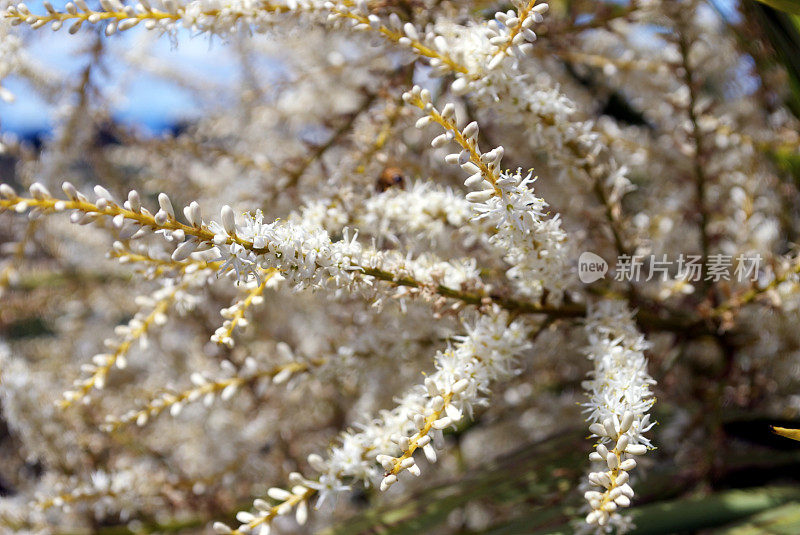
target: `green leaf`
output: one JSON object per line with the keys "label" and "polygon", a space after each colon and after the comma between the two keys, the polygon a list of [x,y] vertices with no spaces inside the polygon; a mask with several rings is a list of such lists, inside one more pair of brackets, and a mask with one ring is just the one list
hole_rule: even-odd
{"label": "green leaf", "polygon": [[719,535],[795,535],[800,532],[800,503],[794,502],[775,508],[766,511],[751,517],[746,520],[728,528],[718,531]]}
{"label": "green leaf", "polygon": [[800,15],[800,0],[757,0],[775,9],[789,13],[793,14]]}
{"label": "green leaf", "polygon": [[723,526],[742,519],[800,499],[800,487],[763,487],[754,489],[725,491],[697,498],[690,498],[656,503],[631,509],[636,529],[631,533],[637,535],[664,535],[686,531]]}
{"label": "green leaf", "polygon": [[[800,56],[797,52],[800,47],[800,0],[771,0],[763,2],[751,2],[752,9],[745,12],[752,16],[762,30],[764,39],[770,43],[775,52],[774,58],[761,56],[760,61],[765,62],[765,66],[773,61],[783,65],[789,77],[788,84],[789,93],[787,104],[796,117],[800,117]],[[770,7],[769,6],[774,4],[791,5],[793,9],[786,11]]]}

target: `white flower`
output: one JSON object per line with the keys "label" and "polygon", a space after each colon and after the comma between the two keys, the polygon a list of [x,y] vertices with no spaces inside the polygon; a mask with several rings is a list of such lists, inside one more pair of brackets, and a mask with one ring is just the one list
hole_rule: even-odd
{"label": "white flower", "polygon": [[342,483],[339,479],[332,475],[326,474],[322,474],[317,481],[307,481],[305,485],[313,489],[317,490],[318,495],[315,506],[316,510],[322,508],[326,503],[330,503],[330,507],[335,508],[339,495],[345,492],[349,492],[351,487]]}

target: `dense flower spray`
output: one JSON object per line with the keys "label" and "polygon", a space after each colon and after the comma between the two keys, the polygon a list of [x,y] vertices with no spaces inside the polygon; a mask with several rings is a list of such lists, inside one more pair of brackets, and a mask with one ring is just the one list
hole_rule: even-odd
{"label": "dense flower spray", "polygon": [[653,445],[644,435],[652,426],[648,412],[656,400],[652,396],[653,380],[648,373],[646,360],[643,353],[648,347],[623,302],[602,301],[589,315],[586,328],[590,344],[587,349],[588,357],[594,364],[594,369],[583,385],[590,399],[585,405],[591,434],[598,441],[589,459],[602,468],[589,473],[588,481],[595,488],[586,492],[585,497],[592,509],[586,518],[587,525],[596,525],[600,533],[614,529],[618,532],[626,531],[629,524],[618,510],[629,506],[634,495],[629,474],[636,466],[635,456],[644,454]]}
{"label": "dense flower spray", "polygon": [[[50,107],[52,130],[35,145],[0,129],[0,532],[38,533],[214,531],[220,534],[355,533],[400,529],[449,533],[515,529],[626,533],[642,495],[653,501],[707,493],[742,467],[729,423],[733,418],[797,417],[799,278],[796,162],[800,139],[786,79],[754,24],[760,8],[741,5],[744,25],[697,0],[620,2],[379,0],[108,0],[34,5],[0,0],[0,98],[7,106],[27,88]],[[158,135],[114,120],[116,106],[132,82],[150,75],[183,89],[198,113],[173,133]],[[224,82],[201,77],[157,53],[160,38],[181,49],[190,37],[209,40],[235,78]],[[46,27],[74,46],[79,73],[43,67],[34,44]],[[105,75],[124,70],[124,80],[109,88]],[[586,472],[586,425],[593,443]],[[670,485],[654,483],[650,473],[666,474]]]}

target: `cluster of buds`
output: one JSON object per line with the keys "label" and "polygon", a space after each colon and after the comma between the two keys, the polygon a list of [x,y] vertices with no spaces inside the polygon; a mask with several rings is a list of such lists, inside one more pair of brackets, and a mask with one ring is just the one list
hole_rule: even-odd
{"label": "cluster of buds", "polygon": [[[630,437],[627,433],[634,422],[634,413],[626,412],[621,419],[611,418],[602,423],[591,424],[590,431],[602,438],[588,458],[592,461],[605,464],[602,470],[588,473],[588,482],[602,490],[588,490],[584,496],[592,509],[586,518],[586,522],[591,525],[605,526],[611,522],[618,509],[629,506],[634,495],[634,491],[628,482],[630,478],[629,472],[635,468],[637,464],[633,456],[645,454],[648,448],[643,444],[634,444],[630,442]],[[610,449],[604,444],[603,439],[615,445]]]}
{"label": "cluster of buds", "polygon": [[455,106],[448,102],[440,112],[432,103],[430,92],[415,85],[410,91],[404,93],[403,100],[422,109],[427,114],[416,121],[416,127],[421,129],[433,122],[438,124],[446,131],[435,137],[431,142],[432,147],[437,148],[443,147],[448,143],[454,141],[463,148],[460,152],[448,154],[445,158],[446,163],[460,166],[469,175],[464,183],[468,188],[481,188],[467,194],[467,200],[476,204],[484,201],[496,193],[495,184],[499,177],[504,150],[501,145],[487,152],[481,152],[478,143],[479,127],[476,121],[471,122],[462,129],[458,128],[455,115]]}
{"label": "cluster of buds", "polygon": [[382,465],[386,471],[379,488],[384,491],[397,482],[398,473],[406,471],[418,477],[421,472],[413,457],[415,450],[421,448],[429,462],[434,463],[437,459],[436,452],[433,446],[432,431],[440,431],[457,423],[462,420],[464,416],[463,411],[456,406],[455,402],[467,390],[471,383],[469,379],[460,379],[448,389],[442,389],[433,377],[429,377],[424,383],[430,400],[424,410],[410,417],[418,431],[410,437],[399,435],[395,435],[390,438],[404,453],[398,457],[383,454],[376,456],[376,461]]}
{"label": "cluster of buds", "polygon": [[315,483],[304,478],[298,473],[294,472],[290,474],[289,479],[293,486],[290,490],[274,487],[267,490],[267,497],[278,502],[276,506],[263,499],[256,499],[253,504],[255,512],[239,511],[236,515],[236,520],[241,524],[236,530],[221,522],[215,522],[212,527],[218,535],[240,535],[246,533],[257,533],[261,535],[271,535],[271,522],[275,517],[288,515],[291,511],[295,509],[295,519],[300,526],[304,525],[308,518],[308,500],[319,490],[312,487]]}
{"label": "cluster of buds", "polygon": [[328,21],[337,24],[344,20],[349,20],[354,30],[374,33],[389,41],[394,42],[419,56],[426,58],[434,73],[439,76],[443,76],[456,72],[462,74],[466,73],[463,66],[455,62],[448,54],[451,45],[448,40],[432,31],[424,32],[410,22],[403,22],[396,13],[391,13],[385,22],[377,14],[371,13],[367,1],[360,0],[356,2],[326,2],[324,6],[329,12]]}
{"label": "cluster of buds", "polygon": [[263,293],[268,284],[278,272],[275,269],[265,270],[265,272],[259,280],[249,281],[245,283],[250,287],[245,298],[238,300],[232,305],[221,310],[220,313],[224,320],[223,324],[219,327],[211,337],[211,341],[232,348],[234,345],[233,332],[236,327],[244,328],[250,323],[245,316],[245,312],[252,306],[257,306],[263,304],[264,300]]}
{"label": "cluster of buds", "polygon": [[147,347],[147,333],[151,326],[163,326],[167,320],[166,311],[175,299],[178,292],[182,289],[183,285],[175,286],[168,283],[150,296],[138,296],[135,303],[142,309],[125,325],[118,325],[115,329],[116,338],[108,338],[103,342],[110,350],[106,353],[94,355],[91,362],[83,365],[82,370],[89,377],[75,380],[73,389],[65,392],[59,405],[65,407],[79,401],[88,403],[89,399],[88,395],[94,389],[103,390],[107,377],[113,367],[124,369],[127,365],[127,355],[136,341],[144,348]]}
{"label": "cluster of buds", "polygon": [[505,57],[514,55],[523,56],[531,54],[533,50],[532,43],[536,41],[537,35],[532,29],[534,25],[543,22],[543,14],[547,12],[550,6],[546,3],[536,4],[536,0],[531,0],[518,12],[511,8],[505,12],[497,12],[494,19],[487,24],[487,35],[490,39],[490,43],[500,48],[488,65],[489,70],[495,69]]}
{"label": "cluster of buds", "polygon": [[[94,25],[105,22],[104,32],[107,36],[133,28],[141,22],[147,30],[166,31],[174,31],[179,24],[196,30],[221,33],[233,31],[237,23],[243,20],[254,21],[265,17],[270,14],[287,11],[290,6],[262,1],[257,6],[246,3],[236,4],[224,4],[215,0],[183,3],[173,0],[160,0],[158,9],[153,7],[149,0],[140,0],[134,5],[125,5],[119,0],[100,0],[100,10],[90,8],[85,0],[75,0],[66,4],[63,11],[58,11],[47,1],[43,2],[47,13],[40,15],[32,13],[25,3],[20,3],[8,7],[5,11],[5,17],[10,19],[12,25],[26,24],[35,30],[49,23],[53,31],[60,30],[65,22],[72,22],[68,30],[71,34],[77,33],[85,23]],[[309,2],[295,0],[291,3],[297,9],[313,9]]]}
{"label": "cluster of buds", "polygon": [[320,365],[324,362],[320,358],[313,361],[301,361],[295,358],[294,354],[287,344],[280,342],[276,348],[282,364],[266,368],[254,358],[247,357],[242,366],[238,368],[228,360],[222,360],[219,371],[212,376],[202,372],[193,372],[190,376],[192,387],[180,392],[165,392],[144,404],[141,408],[131,410],[119,417],[108,415],[101,429],[106,432],[112,432],[125,425],[133,423],[141,427],[164,412],[168,412],[173,417],[180,415],[186,405],[200,401],[208,408],[218,399],[228,402],[244,385],[254,385],[257,392],[263,392],[268,386],[286,383],[296,375],[308,371],[311,366]]}

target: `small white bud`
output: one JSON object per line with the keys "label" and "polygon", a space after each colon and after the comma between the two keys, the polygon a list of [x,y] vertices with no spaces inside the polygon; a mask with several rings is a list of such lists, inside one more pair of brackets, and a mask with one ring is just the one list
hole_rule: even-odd
{"label": "small white bud", "polygon": [[589,426],[589,430],[594,434],[598,436],[606,436],[606,431],[602,424],[596,423],[594,423]]}
{"label": "small white bud", "polygon": [[192,201],[189,206],[184,209],[184,214],[191,225],[196,226],[200,226],[202,222],[202,218],[199,204],[195,201]]}
{"label": "small white bud", "polygon": [[543,14],[547,12],[550,6],[546,3],[542,3],[533,7],[532,11],[539,14]]}
{"label": "small white bud", "polygon": [[162,192],[163,193],[159,193],[158,198],[159,205],[161,209],[168,214],[170,218],[174,218],[175,216],[173,207],[171,202],[169,198],[166,194]]}
{"label": "small white bud", "polygon": [[626,447],[624,451],[629,454],[634,455],[644,455],[647,451],[647,446],[640,444],[631,444]]}
{"label": "small white bud", "polygon": [[412,40],[417,41],[419,40],[419,35],[415,26],[412,23],[408,22],[403,25],[403,30],[407,37]]}
{"label": "small white bud", "polygon": [[611,437],[615,436],[617,431],[614,422],[613,418],[608,418],[603,421],[603,426],[605,430],[605,435]]}
{"label": "small white bud", "polygon": [[398,438],[397,443],[400,448],[404,451],[408,451],[410,447],[410,442],[408,437],[402,436]]}
{"label": "small white bud", "polygon": [[535,32],[530,29],[524,29],[521,33],[521,34],[526,40],[530,42],[534,42],[537,40],[537,36]]}
{"label": "small white bud", "polygon": [[505,59],[505,55],[501,53],[494,55],[487,66],[487,69],[491,71],[499,67],[503,60]]}
{"label": "small white bud", "polygon": [[455,115],[455,105],[452,103],[447,103],[441,112],[441,116],[446,119],[449,119]]}
{"label": "small white bud", "polygon": [[7,199],[13,199],[17,197],[16,193],[13,188],[6,184],[0,184],[0,195]]}
{"label": "small white bud", "polygon": [[451,88],[455,95],[461,95],[465,93],[468,89],[469,85],[469,80],[465,77],[459,77],[452,83]]}
{"label": "small white bud", "polygon": [[198,247],[198,243],[193,240],[182,242],[176,249],[171,256],[173,261],[179,262],[184,260],[188,258]]}
{"label": "small white bud", "polygon": [[474,191],[467,194],[466,197],[467,201],[474,203],[481,203],[486,201],[491,198],[494,192],[491,190],[483,190],[481,191]]}
{"label": "small white bud", "polygon": [[233,530],[222,522],[214,522],[213,527],[214,531],[219,535],[227,535],[232,534]]}
{"label": "small white bud", "polygon": [[295,516],[295,518],[298,524],[302,526],[307,522],[308,518],[308,510],[306,501],[302,501],[298,504]]}
{"label": "small white bud", "polygon": [[146,412],[141,412],[138,416],[136,420],[136,425],[140,427],[144,426],[147,423],[148,419],[148,413]]}
{"label": "small white bud", "polygon": [[628,459],[624,461],[619,465],[620,470],[629,471],[635,468],[637,463],[634,459]]}
{"label": "small white bud", "polygon": [[292,369],[287,367],[281,370],[274,376],[272,380],[274,384],[280,384],[287,381],[291,377],[292,373]]}
{"label": "small white bud", "polygon": [[380,484],[380,490],[383,491],[387,490],[390,486],[397,482],[397,476],[393,474],[390,474],[383,478]]}
{"label": "small white bud", "polygon": [[477,122],[474,121],[470,123],[463,129],[462,134],[464,137],[468,139],[476,137],[479,131],[479,127]]}
{"label": "small white bud", "polygon": [[459,394],[465,390],[468,386],[469,384],[469,380],[467,379],[461,379],[454,384],[452,388],[452,393],[455,394]]}
{"label": "small white bud", "polygon": [[613,470],[619,466],[619,459],[615,453],[611,452],[609,452],[606,457],[606,462],[610,470]]}
{"label": "small white bud", "polygon": [[160,226],[164,226],[167,222],[169,218],[168,214],[162,210],[160,210],[155,214],[154,219],[156,224]]}
{"label": "small white bud", "polygon": [[452,404],[448,404],[445,408],[445,412],[450,419],[455,422],[460,421],[462,417],[462,412]]}
{"label": "small white bud", "polygon": [[453,423],[452,419],[449,417],[445,417],[434,421],[432,424],[432,427],[439,430],[445,429]]}
{"label": "small white bud", "polygon": [[70,182],[66,181],[62,183],[62,189],[67,197],[71,200],[77,200],[78,196],[78,193],[75,187],[74,187]]}
{"label": "small white bud", "polygon": [[233,209],[229,205],[224,205],[221,210],[221,215],[222,225],[226,232],[230,235],[234,234],[236,232],[235,217]]}
{"label": "small white bud", "polygon": [[241,523],[246,524],[252,521],[256,518],[253,514],[245,511],[239,511],[236,515],[236,519]]}
{"label": "small white bud", "polygon": [[472,174],[481,172],[480,168],[474,163],[472,161],[468,161],[460,165],[461,169],[468,173]]}
{"label": "small white bud", "polygon": [[414,425],[415,425],[417,429],[421,429],[424,427],[425,423],[425,417],[421,414],[418,413],[413,416]]}
{"label": "small white bud", "polygon": [[445,145],[449,140],[447,135],[445,134],[441,134],[433,139],[431,142],[431,146],[435,148],[439,148]]}
{"label": "small white bud", "polygon": [[267,494],[269,497],[279,501],[285,501],[292,497],[292,493],[284,489],[274,487],[268,489]]}
{"label": "small white bud", "polygon": [[465,180],[464,185],[471,188],[476,186],[483,182],[483,176],[481,172],[476,173],[471,175]]}
{"label": "small white bud", "polygon": [[424,116],[417,120],[415,124],[415,128],[421,129],[428,125],[432,120],[430,116]]}
{"label": "small white bud", "polygon": [[632,488],[626,483],[619,487],[621,490],[622,494],[627,496],[631,499],[635,494]]}
{"label": "small white bud", "polygon": [[128,194],[129,209],[134,212],[140,212],[141,208],[141,202],[139,194],[136,190],[131,190]]}
{"label": "small white bud", "polygon": [[34,182],[30,187],[29,190],[32,196],[37,199],[41,200],[52,196],[45,186],[38,182]]}
{"label": "small white bud", "polygon": [[233,397],[237,390],[238,390],[239,384],[234,382],[225,387],[222,392],[220,396],[222,400],[226,401]]}
{"label": "small white bud", "polygon": [[626,411],[623,415],[621,419],[619,431],[620,433],[624,433],[628,431],[631,427],[633,423],[634,419],[634,414],[630,411]]}
{"label": "small white bud", "polygon": [[434,463],[437,461],[437,456],[435,450],[432,445],[429,443],[423,447],[423,452],[429,462]]}

